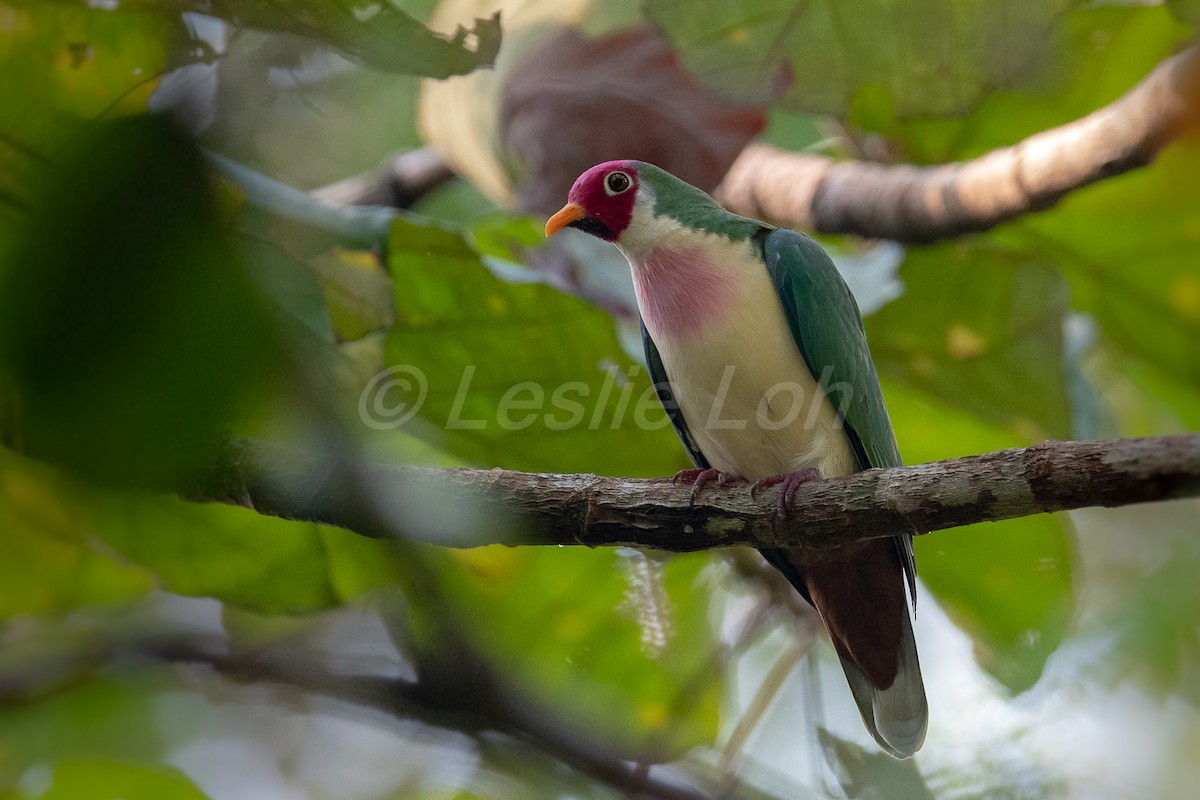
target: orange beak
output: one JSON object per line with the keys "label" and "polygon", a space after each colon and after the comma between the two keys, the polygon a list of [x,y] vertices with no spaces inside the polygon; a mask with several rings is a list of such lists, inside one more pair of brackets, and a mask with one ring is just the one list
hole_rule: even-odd
{"label": "orange beak", "polygon": [[554,234],[571,223],[583,218],[586,215],[583,206],[575,203],[569,203],[548,219],[545,228],[545,235],[548,237]]}

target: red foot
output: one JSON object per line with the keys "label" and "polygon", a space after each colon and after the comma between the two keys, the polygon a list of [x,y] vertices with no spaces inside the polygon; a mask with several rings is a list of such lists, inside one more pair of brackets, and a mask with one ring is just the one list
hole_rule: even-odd
{"label": "red foot", "polygon": [[791,510],[793,497],[797,489],[805,483],[822,478],[819,470],[812,468],[804,468],[799,470],[764,478],[756,482],[751,488],[751,496],[755,497],[759,490],[779,486],[778,510],[781,515],[787,515]]}
{"label": "red foot", "polygon": [[677,483],[682,480],[691,481],[692,485],[689,500],[689,506],[694,506],[699,491],[705,486],[714,481],[720,486],[730,482],[740,482],[744,479],[715,469],[694,468],[679,471],[672,479],[672,483]]}

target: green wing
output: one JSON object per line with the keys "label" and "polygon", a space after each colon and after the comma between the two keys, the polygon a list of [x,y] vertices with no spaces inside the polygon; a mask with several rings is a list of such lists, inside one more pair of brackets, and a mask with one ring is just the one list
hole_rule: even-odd
{"label": "green wing", "polygon": [[900,466],[901,460],[866,339],[857,303],[832,261],[817,243],[803,234],[788,229],[774,229],[762,239],[763,255],[770,275],[778,293],[794,340],[813,377],[826,392],[832,404],[842,418],[858,458],[860,468]]}
{"label": "green wing", "polygon": [[[845,430],[855,452],[860,469],[898,466],[902,463],[865,336],[858,305],[830,258],[813,239],[789,229],[774,229],[760,239],[766,266],[779,296],[792,336],[815,381],[822,387],[842,419]],[[894,537],[910,591],[915,603],[915,573],[911,536]]]}

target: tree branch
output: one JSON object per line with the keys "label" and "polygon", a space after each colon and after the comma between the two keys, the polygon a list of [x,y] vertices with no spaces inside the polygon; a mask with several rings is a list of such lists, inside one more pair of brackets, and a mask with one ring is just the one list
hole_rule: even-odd
{"label": "tree branch", "polygon": [[[134,669],[153,663],[204,666],[229,679],[254,684],[287,687],[303,693],[327,697],[402,719],[412,719],[476,737],[488,732],[499,733],[532,748],[627,796],[657,800],[703,800],[714,796],[683,770],[669,765],[656,776],[645,775],[627,760],[628,752],[608,745],[599,735],[558,719],[553,713],[506,683],[473,651],[465,659],[438,662],[416,681],[330,668],[319,651],[276,644],[251,649],[231,647],[227,639],[207,633],[161,625],[134,633],[101,626],[83,642],[57,643],[52,647],[17,649],[15,659],[11,646],[0,669],[0,709],[23,706],[74,686],[101,669]],[[760,797],[753,791],[740,786],[730,797]]]}
{"label": "tree branch", "polygon": [[393,156],[387,166],[316,189],[311,192],[314,198],[330,206],[339,207],[362,205],[375,205],[405,209],[410,207],[425,194],[439,187],[454,177],[454,173],[436,150],[428,146]]}
{"label": "tree branch", "polygon": [[[703,490],[696,507],[689,507],[689,488],[664,479],[625,479],[583,475],[530,474],[504,470],[449,469],[353,464],[244,440],[233,440],[189,494],[192,499],[240,504],[265,514],[338,526],[372,537],[399,537],[451,546],[477,546],[485,544],[631,546],[682,552],[739,545],[828,547],[900,533],[918,534],[962,525],[1093,506],[1109,507],[1200,495],[1200,432],[1186,435],[1105,441],[1057,442],[913,466],[874,470],[800,486],[790,515],[781,518],[774,489],[752,498],[745,484]],[[379,508],[363,512],[362,505],[336,489],[349,469],[362,493],[380,499]],[[429,511],[452,510],[451,519]]]}
{"label": "tree branch", "polygon": [[1082,119],[1036,134],[1012,146],[995,150],[970,161],[926,167],[835,160],[815,155],[786,152],[760,143],[745,148],[716,192],[717,198],[735,213],[771,219],[782,224],[827,233],[845,233],[919,243],[985,230],[1031,211],[1044,210],[1075,189],[1150,163],[1167,143],[1196,128],[1200,118],[1200,46],[1194,46],[1160,63],[1149,75],[1122,97]]}

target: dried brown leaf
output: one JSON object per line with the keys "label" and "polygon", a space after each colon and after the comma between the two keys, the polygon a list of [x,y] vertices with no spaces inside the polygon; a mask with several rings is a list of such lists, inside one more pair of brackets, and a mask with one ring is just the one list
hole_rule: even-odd
{"label": "dried brown leaf", "polygon": [[640,27],[593,39],[570,27],[557,30],[512,69],[505,84],[501,100],[500,137],[506,152],[522,166],[517,199],[522,210],[549,214],[558,208],[577,175],[593,165],[610,159],[629,158],[651,162],[710,192],[751,138],[761,131],[766,121],[762,107],[731,102],[702,87],[655,29]]}

